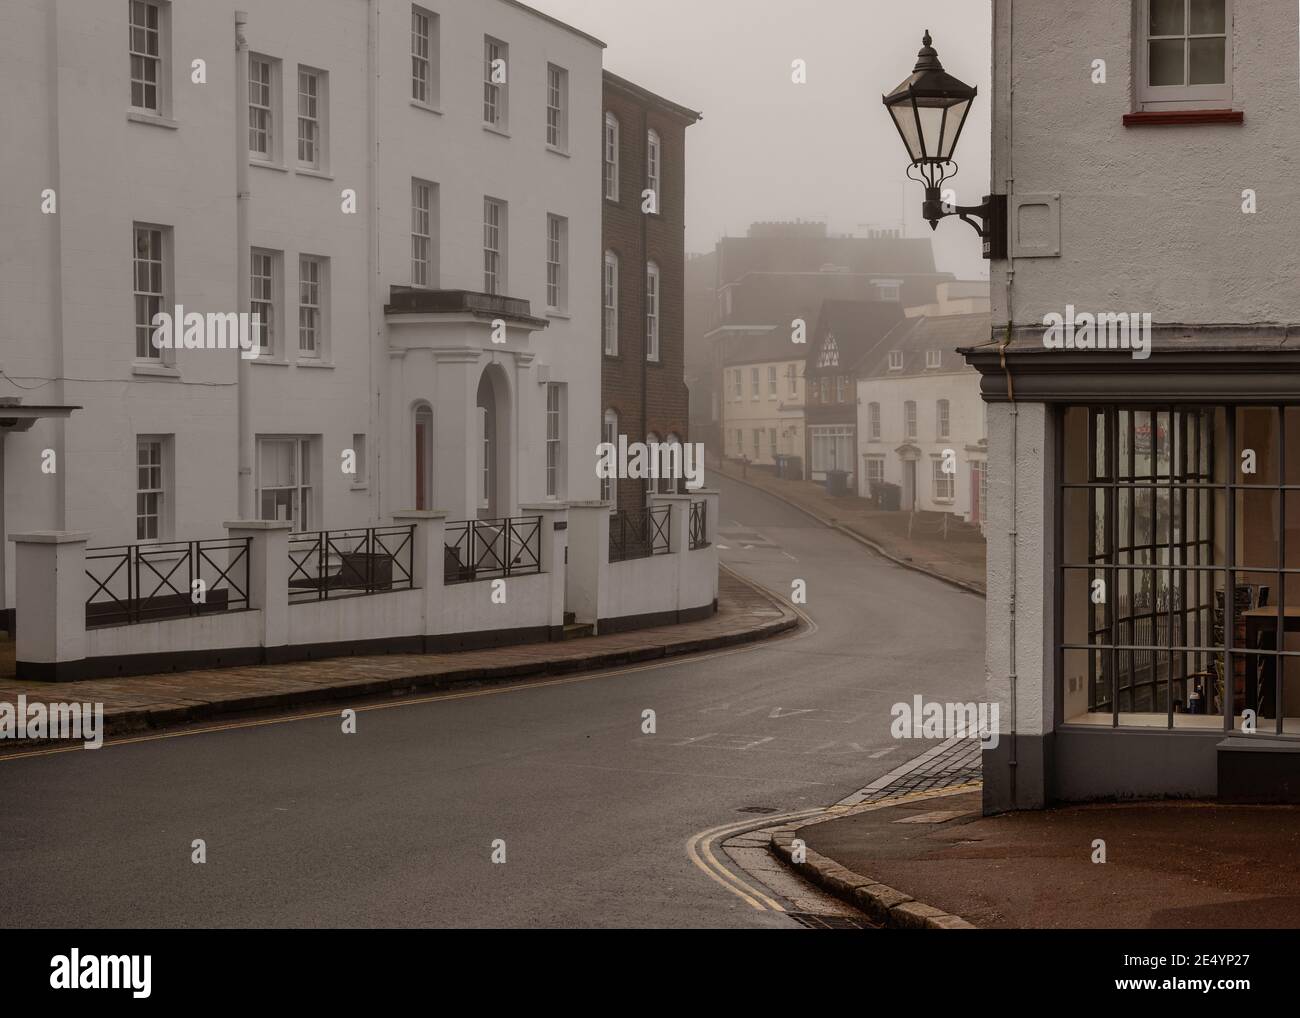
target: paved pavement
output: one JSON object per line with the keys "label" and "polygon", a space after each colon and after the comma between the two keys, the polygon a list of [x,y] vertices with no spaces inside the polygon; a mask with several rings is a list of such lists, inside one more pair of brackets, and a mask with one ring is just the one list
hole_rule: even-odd
{"label": "paved pavement", "polygon": [[944,519],[944,514],[932,513],[885,512],[875,509],[868,500],[852,495],[831,497],[821,482],[785,480],[759,468],[742,469],[735,461],[726,461],[723,474],[737,480],[743,475],[745,483],[792,503],[824,521],[865,539],[893,558],[981,592],[986,589],[986,543],[978,528]]}
{"label": "paved pavement", "polygon": [[[790,630],[800,623],[793,611],[753,585],[723,569],[719,584],[719,610],[712,617],[695,622],[562,642],[550,642],[439,654],[402,654],[344,657],[287,664],[210,669],[56,684],[20,681],[0,672],[0,702],[16,703],[20,694],[31,702],[103,702],[107,737],[225,717],[235,712],[299,707],[364,696],[391,696],[541,675],[554,675],[621,665],[735,645]],[[0,753],[28,750],[32,743],[0,743]]]}
{"label": "paved pavement", "polygon": [[[749,904],[738,887],[697,862],[717,830],[820,809],[858,791],[923,746],[890,737],[890,706],[913,698],[976,700],[983,686],[983,601],[898,566],[758,492],[722,480],[721,555],[736,570],[789,597],[795,579],[806,583],[809,626],[802,633],[731,650],[531,683],[359,705],[356,734],[343,734],[338,709],[296,719],[265,719],[211,731],[150,736],[97,750],[0,760],[0,901],[0,923],[11,926],[555,926],[794,927],[790,916]],[[195,840],[202,839],[207,862],[192,863]],[[644,733],[646,710],[654,710],[655,734]]]}

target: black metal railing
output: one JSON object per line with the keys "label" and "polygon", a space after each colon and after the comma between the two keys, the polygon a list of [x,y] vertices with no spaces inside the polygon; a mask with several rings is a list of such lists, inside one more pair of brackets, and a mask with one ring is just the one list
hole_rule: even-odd
{"label": "black metal railing", "polygon": [[707,501],[696,501],[691,503],[689,514],[689,550],[697,550],[707,547],[709,543],[707,539]]}
{"label": "black metal railing", "polygon": [[293,603],[372,594],[413,588],[414,525],[408,525],[297,533],[289,537],[289,601]]}
{"label": "black metal railing", "polygon": [[85,549],[86,575],[95,587],[85,602],[87,628],[127,625],[244,609],[248,607],[249,576],[251,537],[175,542],[144,543]]}
{"label": "black metal railing", "polygon": [[671,546],[671,505],[662,505],[640,510],[617,510],[610,517],[609,561],[613,563],[669,553]]}
{"label": "black metal railing", "polygon": [[449,522],[445,525],[444,582],[450,584],[536,573],[540,573],[541,517],[531,516]]}

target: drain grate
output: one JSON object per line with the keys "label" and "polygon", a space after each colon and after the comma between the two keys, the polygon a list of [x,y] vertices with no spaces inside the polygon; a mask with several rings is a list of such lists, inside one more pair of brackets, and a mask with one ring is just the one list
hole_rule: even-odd
{"label": "drain grate", "polygon": [[831,915],[818,915],[809,913],[787,912],[787,916],[806,928],[822,930],[828,929],[835,930],[867,930],[875,928],[865,918]]}
{"label": "drain grate", "polygon": [[763,814],[773,814],[779,812],[778,808],[763,806],[749,806],[740,808],[735,811],[742,813]]}

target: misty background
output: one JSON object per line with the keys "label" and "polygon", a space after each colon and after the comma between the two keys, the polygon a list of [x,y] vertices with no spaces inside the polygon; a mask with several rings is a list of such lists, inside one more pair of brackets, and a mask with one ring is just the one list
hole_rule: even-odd
{"label": "misty background", "polygon": [[[906,3],[860,0],[527,0],[529,5],[605,41],[605,67],[673,101],[704,112],[704,119],[687,131],[686,251],[711,252],[719,236],[743,236],[751,222],[800,219],[826,222],[831,233],[864,235],[868,229],[902,229],[907,237],[933,236],[936,267],[964,279],[988,279],[987,265],[972,229],[959,221],[944,222],[935,234],[920,217],[922,187],[906,178],[906,152],[879,99],[911,73],[924,30],[929,29],[945,70],[980,90],[956,151],[961,173],[945,186],[955,189],[959,205],[976,205],[989,190],[991,6],[987,0],[912,0]],[[797,85],[790,80],[793,60],[807,61],[807,84]]]}

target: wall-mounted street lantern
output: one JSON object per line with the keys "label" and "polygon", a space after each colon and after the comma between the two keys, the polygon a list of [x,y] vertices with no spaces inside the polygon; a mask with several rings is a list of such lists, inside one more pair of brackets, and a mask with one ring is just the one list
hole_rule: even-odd
{"label": "wall-mounted street lantern", "polygon": [[1006,258],[1006,195],[986,196],[982,205],[975,207],[948,205],[942,199],[942,184],[959,171],[953,154],[978,90],[944,71],[927,30],[912,74],[881,100],[889,112],[911,159],[908,176],[926,186],[922,214],[934,230],[943,217],[956,215],[976,229],[983,241],[984,257],[989,259]]}

